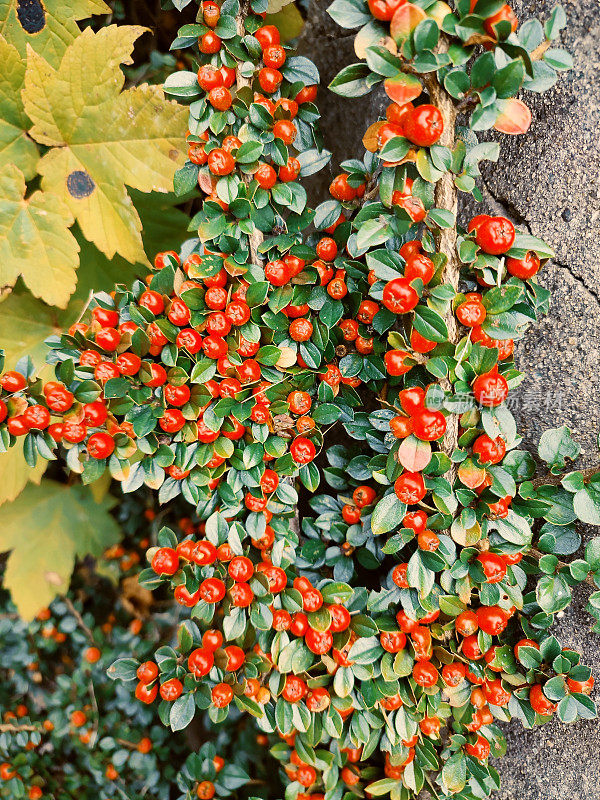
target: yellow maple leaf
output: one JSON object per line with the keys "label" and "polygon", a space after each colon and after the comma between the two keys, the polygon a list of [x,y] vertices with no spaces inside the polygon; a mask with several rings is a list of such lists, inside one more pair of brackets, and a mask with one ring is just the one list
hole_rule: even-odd
{"label": "yellow maple leaf", "polygon": [[122,63],[130,63],[134,42],[145,29],[134,26],[109,26],[96,33],[89,28],[69,46],[57,70],[30,48],[23,97],[26,111],[33,124],[30,134],[36,141],[52,148],[39,163],[43,191],[52,193],[66,203],[77,220],[85,236],[110,258],[117,252],[128,260],[147,264],[142,242],[140,218],[125,186],[145,192],[171,190],[174,172],[182,163],[188,112],[184,107],[166,99],[161,87],[144,85],[122,90],[125,80],[121,67]]}
{"label": "yellow maple leaf", "polygon": [[57,65],[66,48],[81,33],[76,21],[89,18],[93,15],[111,13],[111,8],[102,0],[42,0],[0,0],[0,33],[16,47],[21,57],[25,56],[28,43],[51,64]]}
{"label": "yellow maple leaf", "polygon": [[32,293],[50,304],[65,307],[75,288],[79,246],[69,228],[73,221],[73,215],[64,202],[57,196],[38,190],[25,199],[26,184],[23,174],[15,165],[6,165],[0,175],[0,286],[12,286],[20,275]]}
{"label": "yellow maple leaf", "polygon": [[26,134],[30,126],[30,122],[25,113],[21,97],[21,92],[24,82],[26,66],[18,51],[0,35],[0,62],[2,66],[0,73],[0,169],[7,164],[12,163],[19,167],[28,180],[37,173],[36,167],[39,157],[37,146]]}

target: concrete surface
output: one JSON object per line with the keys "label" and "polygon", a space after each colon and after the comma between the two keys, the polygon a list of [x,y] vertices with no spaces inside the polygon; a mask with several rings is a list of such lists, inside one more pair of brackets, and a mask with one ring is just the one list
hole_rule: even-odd
{"label": "concrete surface", "polygon": [[[597,435],[600,428],[600,161],[600,21],[598,0],[567,0],[563,3],[570,22],[561,41],[575,56],[575,70],[562,74],[556,87],[543,95],[526,95],[534,120],[528,137],[497,136],[503,146],[500,163],[484,168],[485,200],[477,211],[505,214],[535,235],[543,237],[556,249],[557,259],[544,270],[540,281],[554,293],[549,316],[539,323],[518,347],[517,364],[526,374],[514,410],[528,447],[533,450],[542,431],[566,422],[583,446],[582,461],[590,466],[598,461]],[[497,765],[504,781],[497,800],[600,800],[600,722],[590,722],[567,726],[554,722],[533,731],[525,731],[517,724],[508,726],[508,753]],[[364,130],[386,104],[379,92],[358,100],[345,100],[321,89],[319,100],[327,145],[334,153],[333,164],[362,152],[361,140]],[[325,13],[329,0],[312,0],[301,47],[318,64],[324,86],[343,66],[355,60],[352,35],[340,30]],[[579,589],[577,599],[557,623],[556,631],[565,645],[580,650],[600,684],[600,638],[589,633],[590,617],[585,613],[586,589]],[[513,5],[520,20],[535,15],[545,19],[555,0],[518,1]],[[335,169],[314,180],[314,186],[324,190]]]}

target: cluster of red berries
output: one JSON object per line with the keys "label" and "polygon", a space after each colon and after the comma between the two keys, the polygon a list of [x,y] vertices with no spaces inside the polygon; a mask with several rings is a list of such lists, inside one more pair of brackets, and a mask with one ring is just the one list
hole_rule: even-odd
{"label": "cluster of red berries", "polygon": [[[391,22],[392,27],[399,21],[405,22],[404,18],[407,14],[405,7],[415,8],[408,0],[368,0],[368,5],[371,15],[377,20],[385,22]],[[519,22],[513,10],[508,4],[504,4],[496,11],[485,18],[483,25],[484,29],[490,38],[495,41],[498,37],[497,24],[504,22],[510,23],[511,32],[516,31]],[[453,13],[447,2],[437,2],[434,13],[435,18],[441,20],[448,14]],[[470,0],[469,12],[475,12],[478,0]],[[484,46],[489,43],[483,42]]]}
{"label": "cluster of red berries", "polygon": [[[288,55],[281,43],[278,29],[272,25],[263,25],[252,34],[258,41],[262,50],[262,65],[256,76],[256,82],[261,91],[254,91],[252,102],[260,106],[272,119],[270,129],[274,137],[288,147],[293,145],[298,132],[294,120],[301,105],[314,102],[317,94],[317,85],[303,86],[293,98],[283,97],[273,100],[268,96],[277,93],[284,79],[280,70],[285,64]],[[236,170],[237,155],[244,142],[236,135],[226,135],[222,141],[211,140],[207,130],[197,136],[188,132],[189,141],[188,160],[193,164],[208,167],[208,173],[201,171],[198,178],[200,189],[208,195],[207,200],[217,203],[226,212],[230,206],[217,194],[217,179],[231,174]],[[225,66],[217,67],[211,64],[202,64],[198,70],[198,84],[205,93],[206,101],[216,111],[227,112],[233,105],[232,89],[236,86],[237,77],[235,69]],[[258,162],[252,166],[250,173],[260,188],[267,191],[273,190],[277,182],[288,183],[295,181],[300,175],[301,167],[300,161],[294,156],[288,155],[286,162],[278,165],[267,161]],[[220,51],[222,43],[214,33],[208,32],[201,37],[199,44],[201,53],[214,54]]]}

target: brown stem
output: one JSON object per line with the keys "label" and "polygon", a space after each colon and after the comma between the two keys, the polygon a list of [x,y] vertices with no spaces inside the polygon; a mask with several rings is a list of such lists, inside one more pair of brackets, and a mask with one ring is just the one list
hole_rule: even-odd
{"label": "brown stem", "polygon": [[[553,555],[551,554],[544,553],[533,547],[527,551],[526,555],[534,557],[538,562],[544,555]],[[597,590],[599,589],[593,577],[589,573],[584,582],[585,583]],[[569,564],[565,562],[558,560],[557,562],[556,569],[557,571],[561,569],[568,568]]]}
{"label": "brown stem", "polygon": [[531,52],[530,55],[531,60],[540,60],[543,56],[547,49],[552,46],[552,41],[546,41],[542,43]]}
{"label": "brown stem", "polygon": [[[262,232],[255,227],[253,231],[248,237],[249,249],[249,263],[260,265],[259,248],[264,239]],[[251,13],[250,5],[248,0],[243,0],[240,4],[240,11],[236,18],[238,36],[243,37],[246,33],[244,25],[246,17]],[[251,88],[252,80],[241,75],[241,65],[238,64],[236,71],[236,91],[246,87]],[[250,184],[253,176],[242,172],[242,179],[246,185]]]}
{"label": "brown stem", "polygon": [[[560,485],[564,476],[548,473],[540,477],[533,479],[531,482],[535,488],[545,485],[549,485],[556,486]],[[600,472],[600,465],[580,471],[583,477],[584,481],[588,480],[592,477]]]}
{"label": "brown stem", "polygon": [[[438,144],[454,149],[455,144],[455,129],[457,113],[453,99],[433,75],[426,83],[431,102],[441,111],[444,121],[444,129]],[[448,258],[442,276],[442,282],[451,285],[457,292],[460,278],[460,264],[456,246],[457,238],[456,225],[440,230],[436,238],[437,250]],[[435,207],[452,212],[456,221],[458,207],[458,192],[454,182],[454,174],[448,170],[435,185]],[[446,431],[442,443],[442,451],[450,457],[457,446],[459,435],[459,418],[457,414],[451,414],[448,418]],[[451,306],[444,318],[448,331],[448,340],[455,345],[460,337],[457,322]],[[456,475],[456,467],[454,463],[446,476],[453,486]],[[448,42],[444,37],[438,47],[439,53],[447,50]],[[445,379],[441,386],[447,391],[452,391],[451,380]]]}
{"label": "brown stem", "polygon": [[42,725],[11,724],[7,723],[5,724],[0,724],[0,733],[8,733],[31,732],[42,732],[43,730]]}
{"label": "brown stem", "polygon": [[78,625],[92,643],[95,644],[93,633],[85,623],[81,615],[74,605],[70,598],[68,596],[64,596],[63,599],[70,612],[77,621]]}

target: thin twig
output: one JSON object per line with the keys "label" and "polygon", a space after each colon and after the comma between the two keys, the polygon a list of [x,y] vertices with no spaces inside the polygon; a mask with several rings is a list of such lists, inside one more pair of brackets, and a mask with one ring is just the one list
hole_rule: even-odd
{"label": "thin twig", "polygon": [[[560,485],[565,475],[556,475],[552,473],[548,473],[544,475],[534,479],[531,482],[535,488],[545,485],[549,485],[556,486]],[[584,481],[588,480],[592,477],[600,472],[600,464],[594,467],[578,471],[582,474]]]}
{"label": "thin twig", "polygon": [[4,723],[0,725],[0,733],[8,733],[31,732],[43,732],[44,728],[40,725],[28,724],[18,724]]}
{"label": "thin twig", "polygon": [[64,596],[64,601],[70,612],[76,620],[79,626],[91,642],[95,645],[95,640],[92,632],[88,626],[85,623],[81,615],[74,605],[72,601],[68,596]]}
{"label": "thin twig", "polygon": [[[532,556],[539,561],[543,557],[547,555],[553,555],[551,554],[544,553],[533,547],[527,551],[526,556]],[[597,590],[599,588],[591,574],[589,574],[584,581],[580,581],[580,583],[585,583]],[[562,569],[569,568],[569,563],[558,560],[557,563],[555,572]]]}

